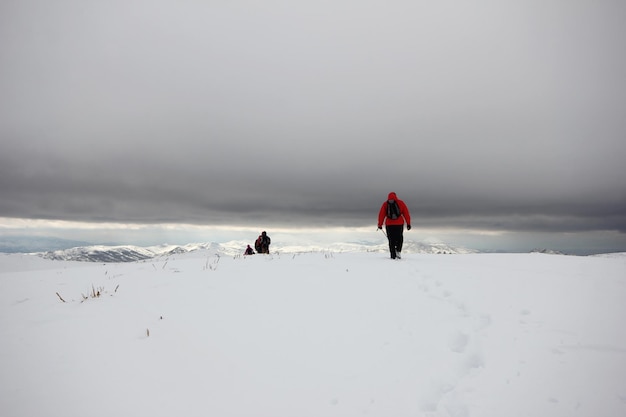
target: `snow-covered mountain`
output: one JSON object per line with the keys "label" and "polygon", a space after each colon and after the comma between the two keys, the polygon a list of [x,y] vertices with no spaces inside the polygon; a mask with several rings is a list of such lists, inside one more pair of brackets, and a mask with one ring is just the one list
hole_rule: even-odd
{"label": "snow-covered mountain", "polygon": [[112,246],[106,246],[98,245],[77,247],[63,250],[49,251],[41,254],[43,258],[54,260],[96,262],[114,263],[121,262],[132,262],[164,256],[168,256],[195,251],[202,249],[208,250],[212,249],[216,252],[225,252],[219,244],[213,243],[207,244],[191,244],[182,246],[174,245],[165,245],[146,247],[141,247],[132,245]]}
{"label": "snow-covered mountain", "polygon": [[557,250],[547,249],[543,248],[545,249],[534,249],[530,252],[533,253],[551,254],[558,255],[564,255],[566,254],[562,252]]}
{"label": "snow-covered mountain", "polygon": [[[408,241],[404,243],[403,252],[406,253],[437,254],[462,254],[477,253],[478,251],[470,249],[459,247],[452,246],[445,243],[429,243]],[[384,246],[384,250],[388,250],[385,244]]]}
{"label": "snow-covered mountain", "polygon": [[[232,241],[225,243],[199,243],[183,245],[165,245],[142,247],[130,245],[118,246],[83,246],[63,250],[49,251],[41,254],[44,258],[54,260],[113,263],[120,262],[130,262],[203,250],[222,255],[233,256],[242,254],[246,247],[247,243],[243,241]],[[273,253],[343,252],[387,252],[389,247],[385,244],[361,243],[335,243],[323,246],[317,245],[272,245],[271,249]],[[464,254],[477,252],[469,249],[455,247],[442,243],[429,243],[406,241],[402,252],[409,254],[413,253],[430,254]]]}
{"label": "snow-covered mountain", "polygon": [[143,248],[132,246],[86,246],[62,250],[50,251],[43,254],[43,258],[62,261],[78,261],[101,262],[107,263],[114,262],[128,262],[142,260],[151,258],[156,255],[152,252]]}

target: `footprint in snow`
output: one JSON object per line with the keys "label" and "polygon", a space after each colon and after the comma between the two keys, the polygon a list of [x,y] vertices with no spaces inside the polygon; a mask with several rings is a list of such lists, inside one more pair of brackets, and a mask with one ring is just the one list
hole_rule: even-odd
{"label": "footprint in snow", "polygon": [[463,353],[466,349],[469,343],[470,337],[467,333],[459,332],[450,337],[448,342],[448,346],[452,352],[459,353]]}

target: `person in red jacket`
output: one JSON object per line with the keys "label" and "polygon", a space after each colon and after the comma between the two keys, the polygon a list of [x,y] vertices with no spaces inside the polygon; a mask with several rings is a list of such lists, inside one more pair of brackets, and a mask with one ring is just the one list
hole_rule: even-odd
{"label": "person in red jacket", "polygon": [[385,224],[391,258],[394,259],[400,259],[403,242],[403,233],[405,221],[407,225],[407,230],[411,230],[411,220],[408,208],[402,200],[398,199],[395,192],[389,193],[387,201],[382,204],[378,217],[378,229],[382,229],[383,223]]}

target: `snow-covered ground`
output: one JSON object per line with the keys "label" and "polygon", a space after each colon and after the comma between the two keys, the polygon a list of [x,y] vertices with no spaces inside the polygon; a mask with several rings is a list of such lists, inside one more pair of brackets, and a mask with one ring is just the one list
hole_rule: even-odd
{"label": "snow-covered ground", "polygon": [[137,262],[109,264],[49,260],[34,255],[0,255],[0,415],[10,417],[158,416],[275,417],[371,416],[540,417],[620,417],[626,415],[626,256],[583,257],[540,254],[474,254],[454,255],[406,254],[401,261],[391,261],[385,253],[323,252],[241,256],[217,255],[212,248]]}

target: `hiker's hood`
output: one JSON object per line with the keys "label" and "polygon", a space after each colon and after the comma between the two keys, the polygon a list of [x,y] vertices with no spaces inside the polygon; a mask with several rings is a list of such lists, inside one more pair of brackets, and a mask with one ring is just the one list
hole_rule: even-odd
{"label": "hiker's hood", "polygon": [[392,192],[388,194],[388,200],[392,200],[396,201],[398,200],[397,196],[395,192]]}

